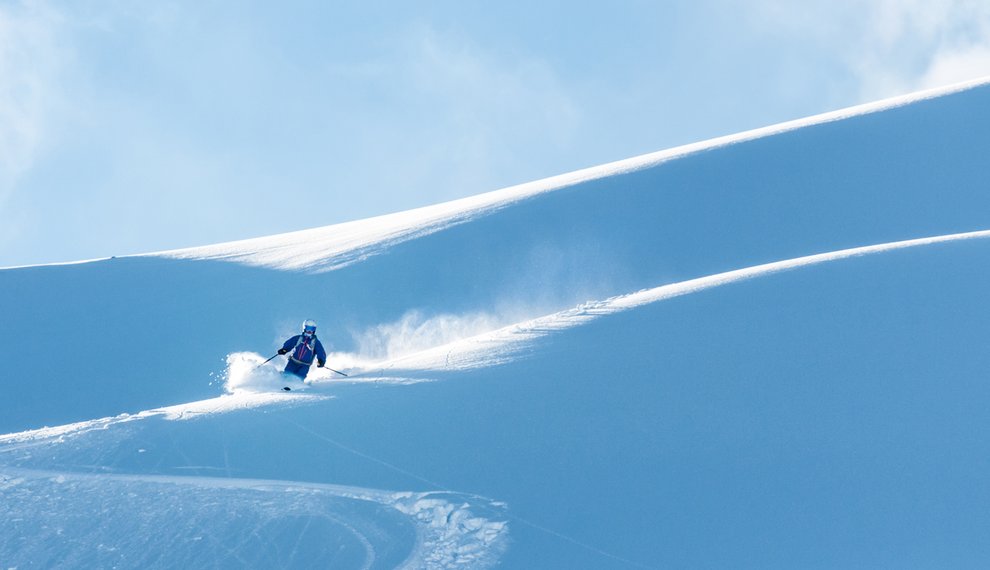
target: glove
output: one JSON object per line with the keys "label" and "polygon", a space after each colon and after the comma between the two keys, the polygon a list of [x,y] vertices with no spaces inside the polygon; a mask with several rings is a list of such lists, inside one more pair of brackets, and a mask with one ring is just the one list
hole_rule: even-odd
{"label": "glove", "polygon": [[322,368],[323,367],[325,366],[325,361],[320,360],[319,362],[318,360],[318,367]]}
{"label": "glove", "polygon": [[283,348],[282,348],[278,350],[278,355],[284,355],[288,353],[288,350]]}

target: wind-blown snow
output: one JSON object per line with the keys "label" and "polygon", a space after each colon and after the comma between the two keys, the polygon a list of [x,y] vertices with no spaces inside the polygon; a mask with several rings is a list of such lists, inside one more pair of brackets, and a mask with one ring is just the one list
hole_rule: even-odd
{"label": "wind-blown snow", "polygon": [[549,334],[584,324],[593,319],[657,302],[745,280],[838,260],[954,241],[990,238],[990,230],[923,238],[860,247],[812,255],[744,268],[657,287],[599,301],[590,301],[577,307],[473,336],[448,344],[442,344],[405,358],[387,359],[376,369],[365,374],[385,376],[393,370],[420,371],[462,370],[499,365],[517,358],[527,350],[533,350],[534,341]]}

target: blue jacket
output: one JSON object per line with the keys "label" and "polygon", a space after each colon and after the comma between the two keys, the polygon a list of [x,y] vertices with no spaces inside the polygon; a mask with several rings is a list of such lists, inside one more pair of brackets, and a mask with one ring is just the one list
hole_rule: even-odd
{"label": "blue jacket", "polygon": [[322,344],[314,334],[310,340],[304,339],[304,335],[295,335],[287,340],[283,345],[283,349],[288,351],[289,360],[308,366],[312,364],[314,357],[320,362],[326,362],[326,353]]}

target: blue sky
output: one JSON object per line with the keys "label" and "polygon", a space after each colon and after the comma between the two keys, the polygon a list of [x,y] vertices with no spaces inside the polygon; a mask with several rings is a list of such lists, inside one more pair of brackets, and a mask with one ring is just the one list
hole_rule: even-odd
{"label": "blue sky", "polygon": [[981,1],[849,0],[837,7],[825,0],[796,3],[782,0],[576,3],[560,2],[333,2],[241,3],[84,1],[68,3],[0,0],[0,266],[53,262],[154,251],[278,233],[372,216],[470,195],[602,163],[881,98],[990,74],[990,6]]}

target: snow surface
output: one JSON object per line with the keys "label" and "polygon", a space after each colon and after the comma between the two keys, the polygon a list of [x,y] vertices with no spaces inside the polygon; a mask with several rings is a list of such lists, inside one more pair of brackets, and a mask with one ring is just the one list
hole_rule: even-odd
{"label": "snow surface", "polygon": [[[268,238],[142,256],[0,270],[0,346],[8,347],[0,378],[9,397],[0,402],[0,568],[83,567],[366,568],[981,567],[989,555],[990,499],[982,490],[987,477],[990,310],[987,306],[990,196],[986,186],[990,84],[980,81],[746,133],[411,212]],[[283,392],[282,357],[261,365],[304,318],[317,318],[335,372],[321,370]]]}

